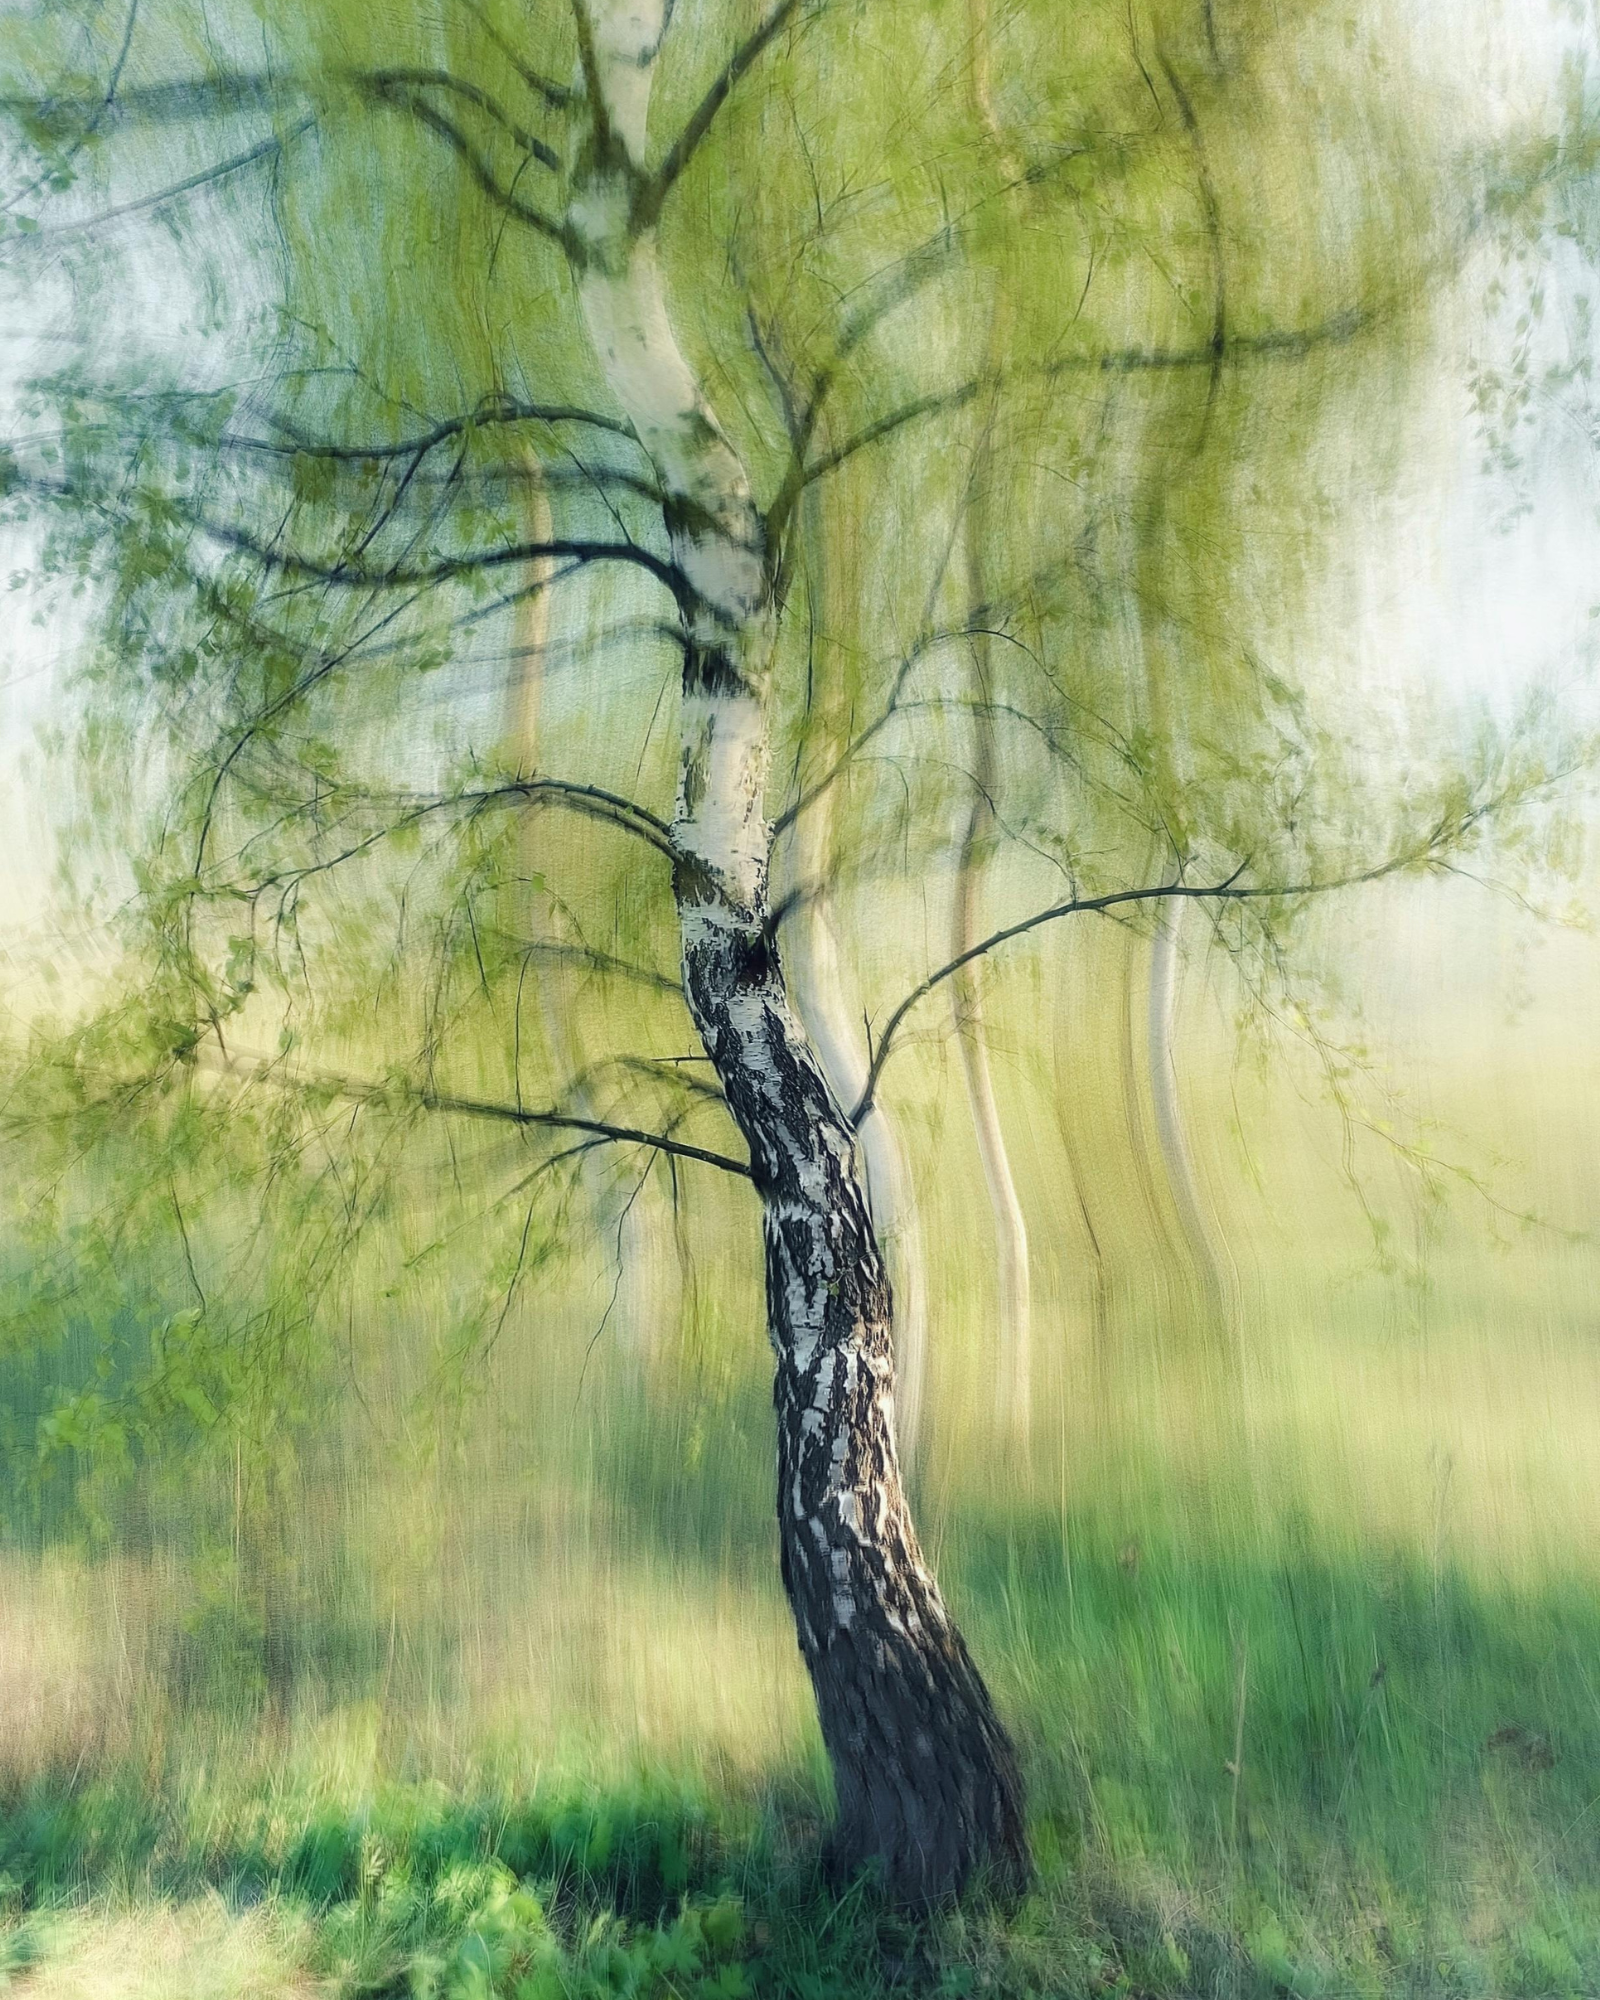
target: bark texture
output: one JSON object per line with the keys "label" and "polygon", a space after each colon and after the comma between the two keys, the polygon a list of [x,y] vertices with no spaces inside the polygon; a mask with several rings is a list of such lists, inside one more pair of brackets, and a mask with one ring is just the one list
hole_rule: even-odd
{"label": "bark texture", "polygon": [[651,72],[665,21],[662,0],[590,0],[584,70],[597,107],[596,141],[567,213],[581,300],[596,356],[651,459],[664,492],[685,632],[675,878],[688,1004],[748,1146],[762,1210],[778,1430],[778,1508],[783,1574],[834,1770],[840,1810],[832,1854],[843,1869],[876,1860],[890,1894],[919,1903],[953,1894],[985,1867],[1007,1888],[1027,1871],[1020,1782],[1012,1746],[920,1552],[902,1489],[894,1437],[894,1362],[890,1292],[856,1165],[855,1138],[788,999],[767,895],[770,834],[763,803],[769,753],[765,713],[774,633],[773,588],[763,522],[743,470],[674,337],[651,226],[639,222]]}
{"label": "bark texture", "polygon": [[769,1326],[776,1357],[779,1514],[783,1575],[833,1767],[840,1806],[834,1853],[843,1868],[876,1858],[894,1895],[924,1903],[952,1893],[986,1865],[1005,1889],[1019,1888],[1027,1869],[1020,1780],[1012,1747],[921,1552],[902,1490],[894,1439],[894,1362],[890,1294],[856,1169],[854,1140],[788,1005],[777,957],[759,925],[714,927],[686,947],[685,966],[692,1006],[749,1146],[764,1218]]}

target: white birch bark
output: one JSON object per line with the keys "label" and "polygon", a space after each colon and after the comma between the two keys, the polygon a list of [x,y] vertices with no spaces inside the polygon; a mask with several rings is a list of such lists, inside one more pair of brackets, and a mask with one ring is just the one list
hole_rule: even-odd
{"label": "white birch bark", "polygon": [[[914,1457],[921,1440],[926,1390],[928,1341],[924,1245],[915,1186],[892,1116],[874,1103],[856,1130],[869,1212],[893,1285],[896,1368],[895,1415],[897,1444],[903,1456]],[[837,1103],[858,1103],[868,1081],[869,1058],[846,996],[847,988],[827,891],[812,892],[788,925],[785,957],[797,1008]],[[796,874],[803,884],[823,882],[832,851],[831,790],[796,824]]]}
{"label": "white birch bark", "polygon": [[[987,1044],[979,973],[974,967],[951,978],[952,1010],[967,1097],[983,1173],[995,1243],[999,1364],[996,1375],[996,1410],[1001,1424],[1019,1439],[1026,1439],[1031,1427],[1031,1270],[1027,1227],[1011,1166],[995,1094]],[[950,945],[950,958],[960,958],[979,938],[983,840],[993,816],[990,801],[996,777],[992,718],[974,709],[972,746],[974,794],[957,856]],[[982,704],[989,684],[981,656],[975,663],[975,684]]]}
{"label": "white birch bark", "polygon": [[1014,1883],[1026,1872],[1021,1789],[1013,1749],[922,1556],[902,1490],[894,1434],[894,1360],[890,1294],[858,1171],[855,1138],[791,1003],[779,960],[768,892],[766,704],[776,622],[764,527],[742,465],[718,424],[674,335],[643,187],[650,85],[665,16],[662,0],[595,0],[580,20],[595,128],[567,212],[568,249],[596,359],[656,470],[676,567],[685,641],[674,879],[688,1004],[750,1151],[752,1179],[761,1202],[778,1429],[778,1515],[783,1576],[836,1779],[838,1862],[880,1861],[891,1894],[918,1901],[950,1894],[984,1864]]}
{"label": "white birch bark", "polygon": [[1179,918],[1183,905],[1160,908],[1152,941],[1147,1002],[1147,1055],[1149,1080],[1158,1144],[1181,1230],[1199,1277],[1208,1313],[1221,1325],[1227,1312],[1225,1288],[1217,1264],[1193,1166],[1178,1087],[1174,1041],[1179,955]]}

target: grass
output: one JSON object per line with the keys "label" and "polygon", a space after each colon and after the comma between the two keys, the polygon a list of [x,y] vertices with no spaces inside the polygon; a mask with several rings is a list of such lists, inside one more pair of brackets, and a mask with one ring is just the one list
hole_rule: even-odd
{"label": "grass", "polygon": [[1600,1602],[1584,1576],[1500,1585],[1401,1551],[1331,1546],[1292,1524],[1268,1538],[1144,1530],[1136,1539],[1094,1515],[985,1519],[974,1511],[946,1534],[944,1566],[1028,1760],[1040,1879],[1022,1910],[1005,1919],[978,1906],[918,1930],[877,1905],[868,1883],[836,1899],[814,1872],[826,1784],[803,1713],[782,1756],[728,1763],[669,1743],[627,1775],[601,1780],[581,1729],[541,1737],[549,1767],[517,1768],[491,1743],[457,1762],[447,1782],[407,1776],[417,1751],[386,1730],[374,1696],[276,1718],[208,1698],[69,1762],[63,1741],[6,1782],[0,1851],[14,1983],[33,1993],[103,1990],[69,1983],[75,1955],[103,1953],[107,1926],[160,1963],[187,1937],[229,1936],[270,1990],[482,1996],[959,1993],[1182,1996],[1573,1996],[1600,1991]]}
{"label": "grass", "polygon": [[[741,1996],[790,2000],[972,1994],[1102,2000],[1573,2000],[1600,1993],[1600,1493],[1600,1357],[1592,1342],[1592,1249],[1555,1241],[1492,1256],[1465,1227],[1433,1247],[1427,1285],[1380,1280],[1348,1243],[1287,1239],[1313,1209],[1305,1190],[1276,1177],[1282,1221],[1232,1232],[1272,1273],[1245,1296],[1236,1356],[1176,1353],[1132,1292],[1097,1328],[1083,1278],[1059,1339],[1040,1336],[1038,1461],[996,1455],[988,1355],[977,1338],[937,1350],[934,1434],[916,1484],[925,1541],[1023,1751],[1038,1879],[1019,1911],[972,1906],[915,1927],[878,1904],[868,1882],[836,1895],[816,1875],[829,1783],[775,1568],[767,1365],[736,1282],[651,1358],[590,1348],[610,1278],[597,1276],[594,1306],[505,1342],[450,1448],[408,1449],[406,1387],[386,1365],[320,1425],[262,1538],[227,1463],[160,1465],[99,1543],[75,1529],[68,1467],[29,1512],[29,1453],[0,1450],[0,1500],[17,1532],[0,1562],[0,1982],[32,2000],[209,2000],[237,1996]],[[941,1280],[947,1315],[981,1329],[985,1302]],[[3,1396],[24,1435],[46,1379]]]}

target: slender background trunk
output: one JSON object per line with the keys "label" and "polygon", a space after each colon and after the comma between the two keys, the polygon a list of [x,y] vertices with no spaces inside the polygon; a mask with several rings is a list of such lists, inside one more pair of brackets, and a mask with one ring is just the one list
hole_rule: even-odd
{"label": "slender background trunk", "polygon": [[[790,851],[793,885],[802,895],[785,930],[788,986],[837,1104],[858,1103],[866,1085],[869,1065],[861,1009],[843,964],[833,917],[832,877],[836,865],[840,787],[830,784],[796,820]],[[904,1459],[913,1460],[922,1440],[927,1360],[926,1272],[917,1192],[893,1114],[875,1103],[858,1128],[857,1141],[872,1224],[893,1283],[896,1372],[895,1415],[897,1444]],[[861,578],[857,534],[828,538],[816,488],[806,502],[808,580],[813,599],[814,675],[806,749],[821,768],[830,769],[846,749],[854,710],[845,684],[848,667],[836,634],[853,629]],[[819,449],[829,448],[826,418],[817,431]]]}
{"label": "slender background trunk", "polygon": [[[616,1265],[616,1283],[608,1323],[632,1353],[647,1363],[657,1354],[670,1306],[663,1272],[662,1219],[649,1186],[638,1184],[638,1169],[620,1178],[615,1162],[596,1151],[585,1156],[580,1167],[581,1182],[604,1257]],[[516,658],[507,694],[506,725],[509,750],[523,776],[538,772],[544,687],[550,635],[552,558],[531,560],[514,622]],[[560,1099],[578,1115],[604,1119],[607,1109],[590,1082],[590,1039],[583,1031],[589,1012],[580,999],[583,973],[547,962],[534,966],[518,990],[529,995],[554,1070],[561,1080]],[[535,936],[532,881],[546,872],[540,845],[555,836],[550,817],[531,807],[520,814],[517,893],[506,916],[515,935]],[[554,530],[547,485],[536,453],[526,454],[525,534],[530,544],[548,542]]]}

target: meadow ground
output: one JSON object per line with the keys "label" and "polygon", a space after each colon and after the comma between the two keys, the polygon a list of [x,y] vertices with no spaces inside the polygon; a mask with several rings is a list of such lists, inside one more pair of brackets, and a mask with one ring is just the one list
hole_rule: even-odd
{"label": "meadow ground", "polygon": [[1378,1337],[1252,1375],[1236,1397],[1203,1399],[1170,1376],[1144,1451],[1110,1450],[1104,1425],[1064,1439],[1055,1478],[1019,1480],[1009,1505],[927,1500],[928,1539],[1028,1763],[1038,1883],[1018,1912],[971,1907],[917,1927],[878,1906],[868,1882],[839,1895],[817,1877],[827,1778],[769,1556],[758,1404],[738,1404],[709,1462],[661,1420],[612,1443],[608,1508],[511,1518],[490,1485],[435,1537],[429,1562],[387,1571],[386,1593],[300,1596],[291,1691],[273,1695],[247,1603],[192,1561],[50,1553],[8,1559],[0,1602],[0,1976],[31,1997],[420,1994],[447,1996],[1010,1994],[1077,1996],[1575,1996],[1600,1991],[1600,1615],[1587,1441],[1600,1417],[1600,1361],[1551,1335],[1536,1367],[1509,1374],[1458,1344],[1445,1383],[1418,1350]]}
{"label": "meadow ground", "polygon": [[[1280,1094],[1250,1123],[1270,1135],[1269,1172],[1213,1171],[1236,1290],[1232,1343],[1174,1343],[1178,1293],[1096,1291],[1083,1249],[1060,1222],[1061,1278],[1040,1289],[1034,1451],[1022,1454],[995,1429],[987,1300],[958,1267],[971,1231],[929,1229],[938,1296],[969,1337],[936,1348],[932,1427],[913,1482],[925,1543],[1024,1754],[1038,1877],[1018,1911],[971,1906],[919,1925],[818,1879],[827,1774],[776,1571],[768,1375],[752,1269],[718,1235],[693,1307],[652,1355],[594,1338],[611,1273],[563,1283],[578,1305],[503,1341],[466,1403],[428,1432],[413,1399],[429,1328],[386,1323],[360,1391],[329,1407],[270,1513],[244,1505],[229,1452],[173,1462],[93,1532],[109,1498],[58,1463],[41,1486],[29,1440],[71,1354],[7,1366],[2,1501],[16,1529],[0,1559],[0,1983],[31,2000],[222,2000],[222,1996],[834,1996],[970,1994],[1230,2000],[1571,2000],[1600,1992],[1600,1346],[1594,1327],[1592,1077],[1559,1096],[1540,1086],[1532,1067],[1465,1108],[1539,1169],[1523,1198],[1558,1226],[1527,1230],[1466,1200],[1377,1268],[1356,1218],[1334,1227],[1325,1117]],[[1061,1186],[1061,1162],[1041,1149],[1035,1184]]]}

